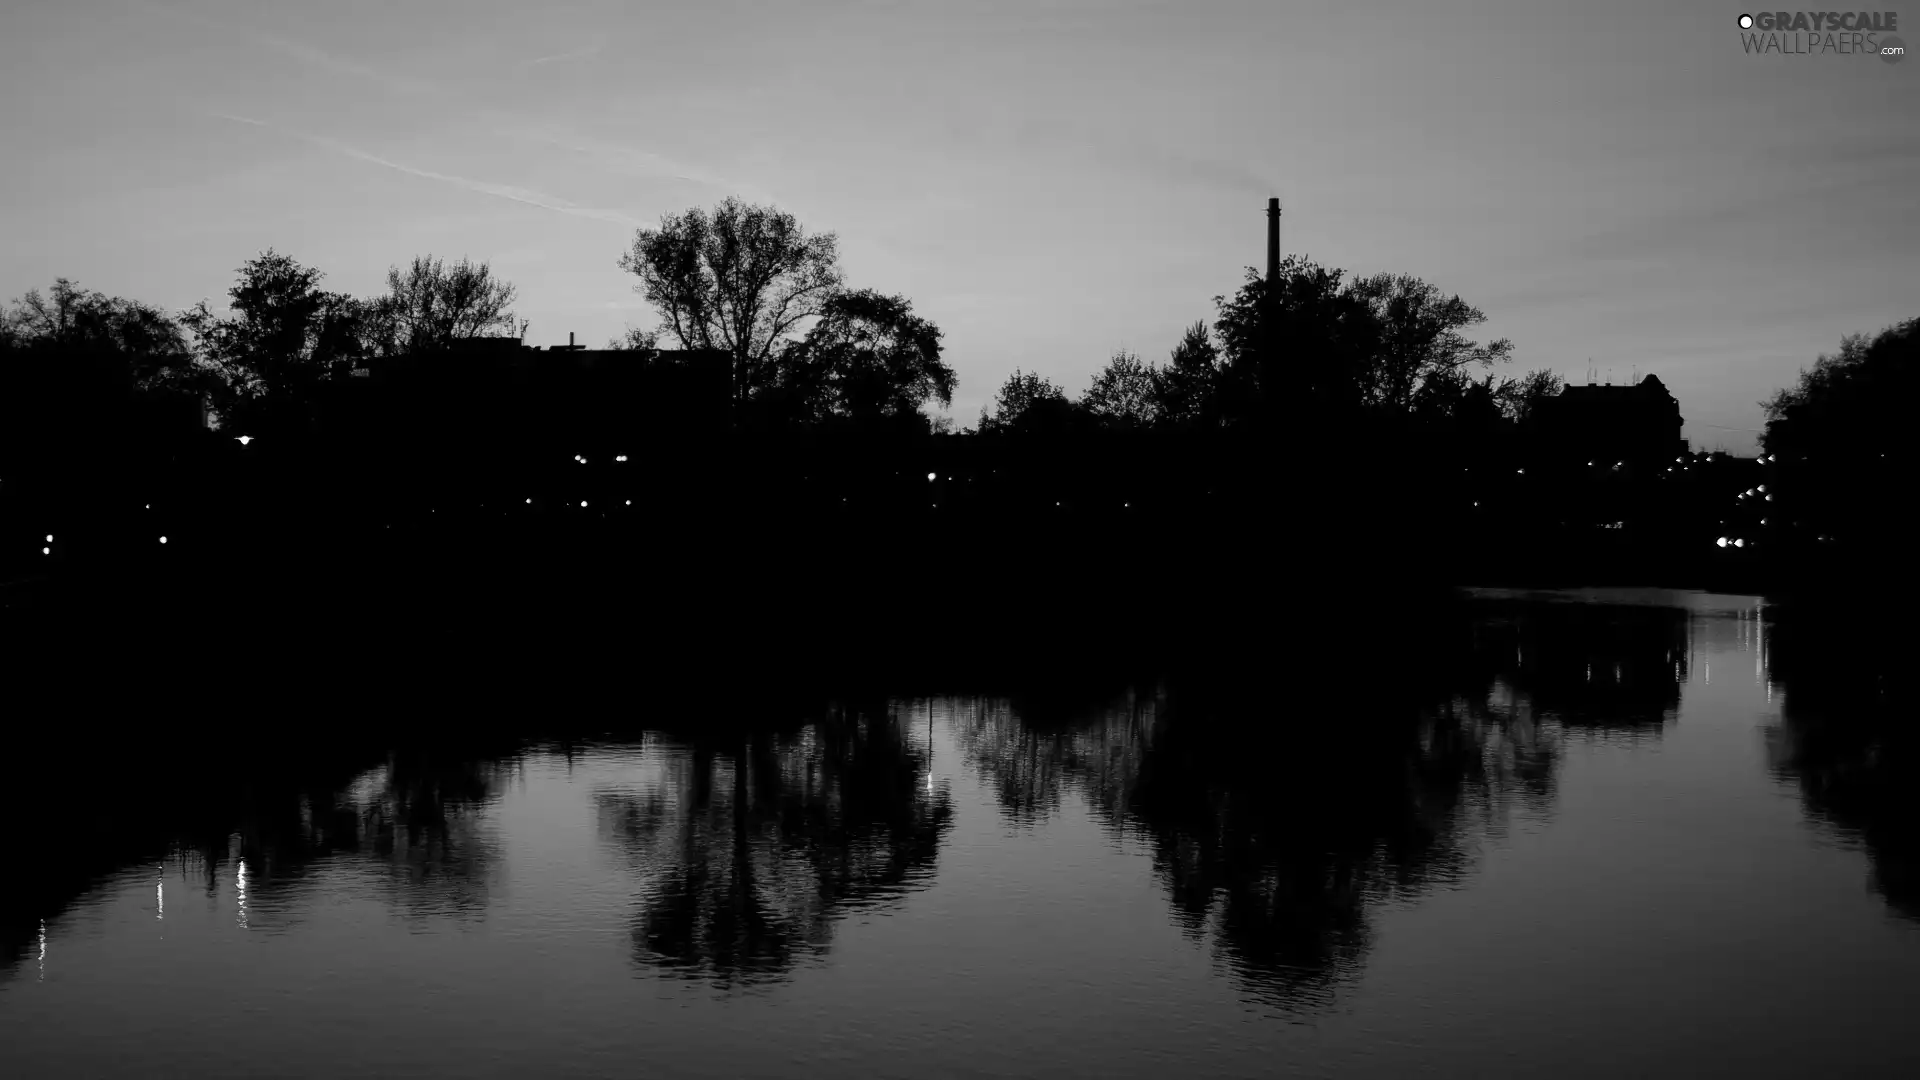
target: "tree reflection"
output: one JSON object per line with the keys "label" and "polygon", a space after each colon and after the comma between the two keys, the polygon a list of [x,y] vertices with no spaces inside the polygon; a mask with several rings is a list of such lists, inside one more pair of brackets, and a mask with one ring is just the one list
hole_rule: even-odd
{"label": "tree reflection", "polygon": [[1454,666],[1459,677],[1470,679],[1500,678],[1532,703],[1538,713],[1568,726],[1623,735],[1656,737],[1678,714],[1681,689],[1689,674],[1695,618],[1686,608],[1667,604],[1597,603],[1489,599],[1485,600]]}
{"label": "tree reflection", "polygon": [[1915,634],[1887,613],[1798,610],[1785,613],[1769,628],[1770,673],[1781,693],[1781,723],[1769,732],[1776,775],[1798,785],[1808,814],[1864,848],[1870,861],[1872,885],[1893,911],[1909,919],[1920,919],[1920,729],[1914,721],[1920,714],[1912,674]]}
{"label": "tree reflection", "polygon": [[1274,673],[1268,687],[1207,678],[1110,696],[1106,699],[965,700],[954,705],[954,733],[968,762],[993,790],[1008,821],[1031,826],[1057,811],[1066,790],[1077,791],[1109,826],[1148,843],[1177,922],[1193,940],[1211,945],[1249,997],[1291,1014],[1325,1007],[1339,984],[1356,975],[1370,940],[1368,906],[1383,900],[1417,896],[1459,880],[1517,810],[1544,816],[1551,805],[1561,726],[1543,717],[1512,658],[1490,646],[1489,627],[1471,619],[1425,636],[1430,653],[1400,678],[1370,676],[1319,657],[1301,657],[1297,678]]}
{"label": "tree reflection", "polygon": [[[245,864],[252,924],[293,922],[315,870],[335,859],[350,859],[379,870],[378,897],[397,911],[415,917],[480,911],[497,856],[480,825],[480,809],[493,798],[518,756],[519,743],[411,745],[386,753],[343,739],[327,749],[293,749],[275,743],[211,753],[198,744],[154,745],[129,741],[70,760],[53,752],[37,758],[47,767],[5,791],[12,820],[59,820],[61,830],[31,830],[19,837],[20,854],[35,871],[0,899],[0,965],[13,966],[37,936],[40,921],[57,919],[73,902],[123,868],[166,861],[196,869],[212,892]],[[73,783],[78,772],[90,777],[82,788]]]}
{"label": "tree reflection", "polygon": [[930,879],[941,837],[950,825],[952,810],[947,792],[926,787],[928,747],[914,739],[908,722],[881,703],[837,706],[795,729],[713,729],[650,745],[648,780],[637,789],[605,789],[595,793],[605,834],[645,882],[633,928],[634,951],[640,963],[729,986],[783,977],[795,963],[828,947],[835,918],[854,908],[885,903]]}

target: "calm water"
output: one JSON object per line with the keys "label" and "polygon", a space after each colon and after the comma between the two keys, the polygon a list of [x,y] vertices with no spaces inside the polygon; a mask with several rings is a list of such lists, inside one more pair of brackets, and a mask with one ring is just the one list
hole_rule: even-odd
{"label": "calm water", "polygon": [[[1271,685],[1231,698],[1148,685],[1091,699],[919,698],[861,702],[763,730],[536,745],[474,755],[384,754],[323,781],[253,784],[234,806],[199,797],[172,845],[81,886],[12,935],[0,982],[0,1076],[1483,1076],[1920,1076],[1920,932],[1907,761],[1891,760],[1880,728],[1775,671],[1772,621],[1755,598],[1686,594],[1481,594],[1430,684],[1388,706],[1370,686]],[[1384,671],[1427,643],[1399,640],[1389,611],[1369,648]],[[87,776],[86,753],[33,766]]]}

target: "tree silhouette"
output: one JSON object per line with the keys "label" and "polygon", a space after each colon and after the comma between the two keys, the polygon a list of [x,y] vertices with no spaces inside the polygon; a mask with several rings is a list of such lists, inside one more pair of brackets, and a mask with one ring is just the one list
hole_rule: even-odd
{"label": "tree silhouette", "polygon": [[638,962],[725,985],[783,977],[794,963],[829,946],[835,916],[849,907],[886,902],[930,871],[953,812],[945,796],[925,788],[926,750],[908,739],[902,722],[882,704],[833,708],[794,731],[726,730],[719,724],[666,746],[662,780],[639,793],[602,792],[597,797],[607,835],[649,882],[637,910],[632,937]]}
{"label": "tree silhouette", "polygon": [[460,341],[483,337],[516,337],[525,330],[509,309],[517,293],[513,285],[495,278],[488,263],[474,264],[464,259],[450,267],[429,255],[416,257],[406,269],[391,267],[388,273],[388,293],[365,303],[363,332],[372,353],[387,356],[443,350]]}
{"label": "tree silhouette", "polygon": [[1395,410],[1411,410],[1426,383],[1458,377],[1471,366],[1489,367],[1510,360],[1513,344],[1504,338],[1481,346],[1461,332],[1485,321],[1484,313],[1455,296],[1447,296],[1435,286],[1409,275],[1379,274],[1352,282],[1348,294],[1367,306],[1378,328],[1377,346],[1368,369],[1369,403]]}
{"label": "tree silhouette", "polygon": [[319,289],[322,272],[270,250],[242,265],[236,285],[229,292],[231,314],[217,317],[203,300],[180,320],[193,335],[201,357],[218,377],[210,385],[222,421],[270,425],[299,422],[313,387],[362,355],[362,305],[351,297]]}
{"label": "tree silhouette", "polygon": [[1289,256],[1272,286],[1253,269],[1234,298],[1217,297],[1217,324],[1228,366],[1225,388],[1230,414],[1242,419],[1311,407],[1337,415],[1362,410],[1400,417],[1467,392],[1461,376],[1472,366],[1490,367],[1510,359],[1512,343],[1503,339],[1481,346],[1462,332],[1484,321],[1484,313],[1428,283],[1407,275],[1380,274],[1343,283],[1345,271],[1324,267],[1302,256]]}
{"label": "tree silhouette", "polygon": [[906,298],[861,290],[834,294],[822,307],[821,318],[784,363],[782,386],[793,393],[798,410],[814,419],[841,418],[865,423],[918,416],[929,400],[950,406],[957,376],[941,358],[941,333],[933,323],[914,315]]}
{"label": "tree silhouette", "polygon": [[842,281],[834,234],[807,235],[792,214],[729,197],[710,214],[699,208],[664,216],[658,228],[640,228],[619,266],[641,279],[637,290],[661,312],[663,327],[684,349],[722,349],[733,357],[736,402],[743,405],[776,380],[776,369],[801,322],[823,315]]}
{"label": "tree silhouette", "polygon": [[1820,356],[1793,387],[1781,389],[1763,404],[1768,419],[1760,442],[1775,467],[1773,518],[1801,524],[1792,537],[1810,559],[1831,563],[1831,550],[1877,551],[1870,564],[1882,566],[1881,557],[1896,558],[1905,512],[1892,493],[1913,488],[1915,457],[1905,433],[1913,400],[1920,389],[1920,319],[1912,319],[1887,328],[1871,339],[1862,334],[1845,336],[1837,353]]}
{"label": "tree silhouette", "polygon": [[1060,433],[1072,426],[1075,410],[1063,389],[1037,373],[1026,373],[1017,369],[998,390],[991,411],[983,407],[979,425],[981,433]]}
{"label": "tree silhouette", "polygon": [[1517,379],[1505,380],[1499,388],[1499,398],[1506,415],[1517,422],[1524,423],[1535,415],[1541,403],[1559,395],[1565,388],[1564,379],[1547,369],[1534,369]]}
{"label": "tree silhouette", "polygon": [[1146,364],[1135,354],[1122,350],[1114,354],[1105,368],[1095,376],[1092,384],[1081,400],[1081,408],[1102,427],[1128,430],[1140,430],[1153,426],[1160,418],[1159,396],[1156,392],[1159,380],[1158,370]]}
{"label": "tree silhouette", "polygon": [[154,397],[172,389],[191,390],[199,371],[179,323],[154,307],[84,289],[62,277],[45,293],[34,290],[0,310],[0,378],[6,386],[0,402],[0,441],[11,455],[33,449],[37,455],[49,448],[49,438],[57,433],[87,432],[92,446],[124,434],[125,412],[143,391]]}
{"label": "tree silhouette", "polygon": [[1156,370],[1154,387],[1158,418],[1162,423],[1177,428],[1190,428],[1207,426],[1218,421],[1220,386],[1222,372],[1220,356],[1206,323],[1199,321],[1190,326],[1173,350],[1168,364]]}

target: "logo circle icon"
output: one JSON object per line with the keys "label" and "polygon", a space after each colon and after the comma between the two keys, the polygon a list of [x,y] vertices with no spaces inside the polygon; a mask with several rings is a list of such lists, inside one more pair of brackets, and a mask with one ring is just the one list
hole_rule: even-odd
{"label": "logo circle icon", "polygon": [[1749,14],[1741,14],[1738,19],[1738,24],[1741,29],[1750,29],[1754,24],[1754,18]]}
{"label": "logo circle icon", "polygon": [[1890,64],[1897,63],[1904,58],[1905,50],[1904,42],[1900,38],[1892,36],[1883,36],[1878,39],[1880,47],[1880,58],[1885,62]]}

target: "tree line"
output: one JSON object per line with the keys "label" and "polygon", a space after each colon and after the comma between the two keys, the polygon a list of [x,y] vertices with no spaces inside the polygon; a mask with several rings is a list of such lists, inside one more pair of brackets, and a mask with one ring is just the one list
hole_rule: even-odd
{"label": "tree line", "polygon": [[[1214,317],[1188,326],[1162,363],[1118,350],[1077,396],[1038,372],[1018,370],[1004,381],[968,431],[986,437],[1074,439],[1100,432],[1138,433],[1303,431],[1441,452],[1514,429],[1563,388],[1551,370],[1508,375],[1514,344],[1474,338],[1485,312],[1430,283],[1402,273],[1358,276],[1292,255],[1270,283],[1251,269],[1235,293],[1213,297]],[[0,439],[9,451],[82,443],[137,414],[124,403],[209,404],[225,427],[260,434],[304,426],[319,388],[370,364],[456,350],[475,339],[523,340],[528,325],[512,310],[518,290],[486,263],[421,256],[389,268],[383,292],[362,298],[326,289],[323,272],[270,249],[242,264],[221,308],[205,300],[180,313],[87,290],[66,277],[0,307]],[[932,404],[950,407],[958,384],[939,329],[903,296],[847,285],[834,233],[811,233],[785,211],[728,199],[711,210],[693,208],[637,230],[617,263],[660,318],[655,327],[631,329],[607,347],[652,353],[663,345],[725,354],[730,365],[734,418],[739,429],[949,433],[955,425],[928,414]],[[1853,335],[1768,401],[1764,448],[1780,472],[1773,524],[1816,519],[1811,536],[1889,534],[1894,504],[1883,492],[1910,479],[1912,453],[1891,435],[1904,428],[1895,412],[1911,397],[1919,319],[1874,336]]]}
{"label": "tree line", "polygon": [[[241,264],[222,310],[205,301],[179,313],[85,289],[64,277],[0,310],[0,349],[16,399],[43,416],[49,403],[82,404],[126,393],[204,399],[224,424],[262,431],[298,421],[316,386],[383,360],[450,350],[474,338],[523,338],[528,324],[511,310],[518,291],[486,263],[421,256],[389,270],[383,293],[359,298],[324,288],[322,271],[271,249]],[[1256,423],[1280,405],[1312,399],[1317,409],[1462,419],[1518,418],[1560,384],[1547,370],[1507,379],[1492,370],[1511,360],[1511,342],[1476,343],[1464,333],[1484,320],[1482,311],[1414,277],[1386,274],[1343,281],[1344,273],[1295,256],[1283,264],[1276,290],[1253,275],[1233,297],[1215,297],[1216,318],[1190,326],[1162,365],[1117,351],[1077,400],[1042,375],[1017,370],[998,390],[972,430],[982,432],[1217,428]],[[942,332],[904,297],[846,285],[834,233],[808,233],[790,213],[729,198],[712,211],[694,208],[638,230],[619,264],[660,317],[658,326],[632,329],[608,347],[649,351],[665,344],[729,355],[736,416],[748,428],[814,427],[838,423],[952,431],[952,422],[927,416],[928,405],[950,406],[959,379],[943,354]]]}

